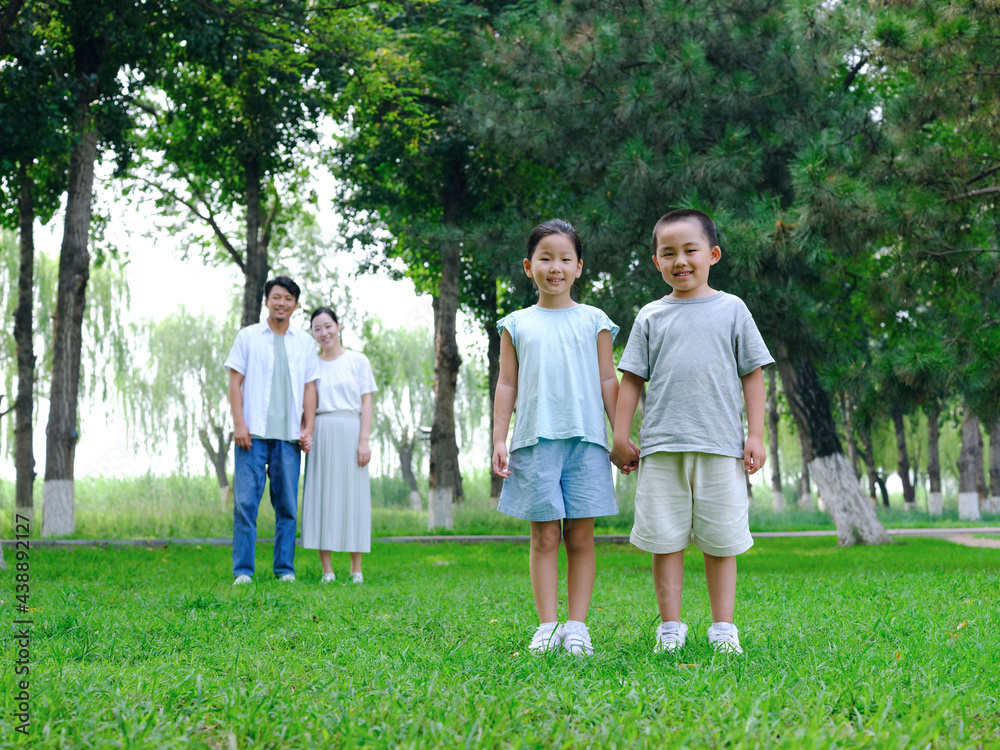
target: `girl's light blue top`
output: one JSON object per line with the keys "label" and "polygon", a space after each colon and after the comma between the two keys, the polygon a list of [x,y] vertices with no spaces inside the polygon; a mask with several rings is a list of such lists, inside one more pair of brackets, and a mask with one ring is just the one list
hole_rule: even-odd
{"label": "girl's light blue top", "polygon": [[510,451],[536,444],[539,439],[558,439],[577,438],[609,448],[597,353],[597,335],[602,330],[609,330],[613,340],[619,329],[602,310],[588,305],[557,309],[541,308],[536,305],[510,314],[498,321],[498,329],[510,333],[518,358],[518,375],[514,427]]}

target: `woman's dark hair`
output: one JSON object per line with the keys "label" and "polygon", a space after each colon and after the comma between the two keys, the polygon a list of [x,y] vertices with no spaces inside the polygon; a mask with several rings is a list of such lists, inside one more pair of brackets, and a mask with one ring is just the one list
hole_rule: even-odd
{"label": "woman's dark hair", "polygon": [[323,306],[314,310],[311,315],[310,319],[310,323],[319,315],[324,313],[330,316],[335,323],[339,323],[336,313],[332,309],[328,307]]}
{"label": "woman's dark hair", "polygon": [[291,279],[284,276],[278,276],[266,281],[264,289],[264,297],[267,298],[274,286],[279,286],[289,292],[298,303],[300,293],[300,287]]}
{"label": "woman's dark hair", "polygon": [[582,248],[580,239],[574,227],[566,220],[555,218],[538,225],[530,233],[527,243],[526,259],[530,261],[538,244],[544,237],[555,234],[563,234],[572,240],[578,260],[582,260]]}

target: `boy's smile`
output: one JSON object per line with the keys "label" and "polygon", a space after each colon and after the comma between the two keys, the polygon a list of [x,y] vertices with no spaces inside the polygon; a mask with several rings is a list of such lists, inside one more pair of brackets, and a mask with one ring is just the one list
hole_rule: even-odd
{"label": "boy's smile", "polygon": [[523,262],[526,275],[533,279],[539,290],[539,304],[543,307],[564,307],[573,305],[570,294],[573,282],[582,274],[582,261],[577,256],[573,241],[564,234],[552,234],[544,237],[538,242],[531,259]]}
{"label": "boy's smile", "polygon": [[716,291],[708,286],[709,270],[722,256],[719,246],[711,247],[699,222],[692,218],[684,218],[662,225],[657,233],[657,250],[653,260],[664,280],[674,290],[669,296],[675,298],[694,298],[708,296]]}

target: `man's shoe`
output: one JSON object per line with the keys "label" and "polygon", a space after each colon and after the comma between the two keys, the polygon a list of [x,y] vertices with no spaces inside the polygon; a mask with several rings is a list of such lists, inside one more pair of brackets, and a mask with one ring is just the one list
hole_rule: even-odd
{"label": "man's shoe", "polygon": [[233,580],[233,585],[243,585],[248,584],[252,582],[252,578],[245,574],[240,574]]}

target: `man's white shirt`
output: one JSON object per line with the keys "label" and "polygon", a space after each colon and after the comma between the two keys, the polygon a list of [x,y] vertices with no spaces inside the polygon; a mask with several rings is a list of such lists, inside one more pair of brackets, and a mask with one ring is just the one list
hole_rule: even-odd
{"label": "man's white shirt", "polygon": [[[251,436],[263,436],[266,430],[274,363],[274,334],[266,321],[241,329],[224,364],[226,368],[238,372],[244,376],[241,388],[244,421]],[[288,433],[296,439],[300,437],[300,426],[303,408],[304,385],[319,378],[319,361],[313,337],[305,331],[290,325],[285,334],[284,343],[289,365],[294,406],[289,418]]]}

